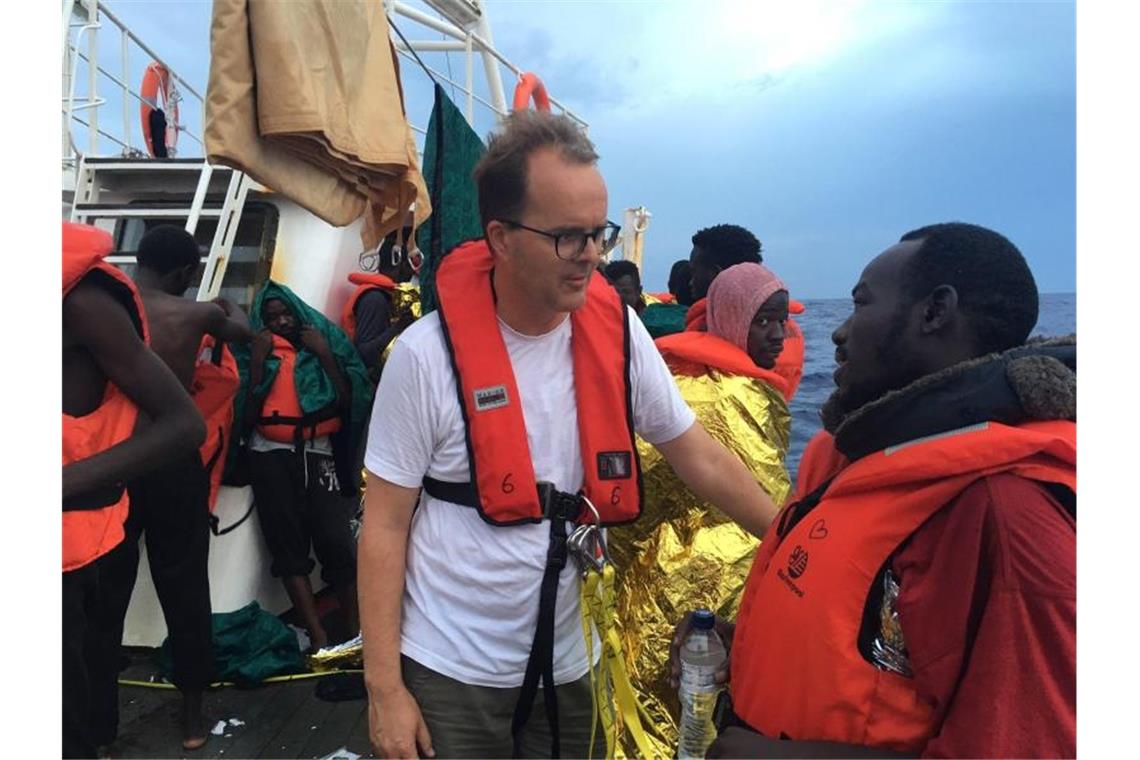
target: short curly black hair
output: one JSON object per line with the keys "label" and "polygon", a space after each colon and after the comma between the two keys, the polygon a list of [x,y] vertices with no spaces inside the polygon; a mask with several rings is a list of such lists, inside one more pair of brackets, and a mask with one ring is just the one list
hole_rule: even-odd
{"label": "short curly black hair", "polygon": [[640,273],[637,266],[631,261],[623,259],[608,263],[605,269],[604,274],[607,280],[614,283],[622,277],[629,276],[633,277],[636,282],[638,287],[641,287]]}
{"label": "short curly black hair", "polygon": [[742,263],[762,263],[763,259],[761,254],[762,244],[753,233],[742,227],[731,224],[720,224],[700,230],[692,236],[692,244],[706,254],[710,263],[723,269]]}
{"label": "short curly black hair", "polygon": [[951,222],[925,226],[902,235],[900,242],[923,241],[904,274],[903,290],[916,299],[923,298],[940,285],[950,285],[957,291],[959,307],[967,316],[973,328],[976,347],[980,353],[1001,352],[1024,343],[1037,322],[1039,314],[1039,302],[1037,286],[1027,263],[1018,248],[1003,235],[981,226],[959,222]]}
{"label": "short curly black hair", "polygon": [[138,265],[142,268],[153,270],[159,274],[164,275],[179,269],[199,264],[202,253],[194,237],[182,227],[171,225],[159,225],[146,232],[139,242],[136,258]]}

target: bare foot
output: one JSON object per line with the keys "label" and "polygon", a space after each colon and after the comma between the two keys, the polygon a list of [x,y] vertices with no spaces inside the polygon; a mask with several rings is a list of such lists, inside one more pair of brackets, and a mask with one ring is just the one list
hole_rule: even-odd
{"label": "bare foot", "polygon": [[310,651],[314,653],[328,646],[329,643],[327,634],[323,628],[309,631],[310,641]]}
{"label": "bare foot", "polygon": [[205,745],[209,736],[202,711],[202,691],[183,692],[181,717],[182,747],[187,750],[196,750]]}

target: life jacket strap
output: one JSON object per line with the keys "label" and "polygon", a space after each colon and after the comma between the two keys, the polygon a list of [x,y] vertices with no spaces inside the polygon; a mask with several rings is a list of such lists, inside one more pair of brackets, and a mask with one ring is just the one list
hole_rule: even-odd
{"label": "life jacket strap", "polygon": [[553,677],[553,657],[555,610],[560,575],[568,560],[566,519],[550,519],[550,539],[545,570],[540,589],[538,620],[523,682],[512,719],[513,748],[515,757],[522,757],[522,735],[529,719],[538,690],[540,676],[543,684],[543,696],[551,737],[551,758],[560,758],[560,731],[556,689]]}
{"label": "life jacket strap", "polygon": [[[580,495],[559,491],[552,483],[540,480],[537,484],[538,501],[542,508],[543,519],[570,521],[577,521],[583,511],[584,503]],[[422,483],[424,490],[430,495],[437,499],[477,509],[481,506],[477,489],[472,481],[456,482],[438,480],[429,476],[425,476]]]}

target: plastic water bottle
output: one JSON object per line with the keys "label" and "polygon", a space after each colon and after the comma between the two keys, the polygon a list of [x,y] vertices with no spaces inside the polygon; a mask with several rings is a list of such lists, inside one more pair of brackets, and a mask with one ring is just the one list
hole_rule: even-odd
{"label": "plastic water bottle", "polygon": [[690,631],[680,650],[681,672],[679,695],[682,711],[680,724],[678,756],[679,760],[690,758],[704,758],[707,749],[715,738],[716,733],[713,721],[713,714],[718,694],[721,688],[715,681],[715,674],[724,667],[727,657],[725,648],[714,628],[715,617],[709,610],[701,609],[693,614]]}

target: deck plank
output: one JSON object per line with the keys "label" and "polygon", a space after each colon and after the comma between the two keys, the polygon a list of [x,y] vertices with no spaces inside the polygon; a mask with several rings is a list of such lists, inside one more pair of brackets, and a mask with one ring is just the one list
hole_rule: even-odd
{"label": "deck plank", "polygon": [[335,704],[318,699],[315,694],[315,680],[307,680],[298,683],[304,688],[304,698],[291,719],[282,725],[280,729],[258,755],[260,757],[283,758],[301,758],[304,746],[311,739],[317,728],[327,720]]}
{"label": "deck plank", "polygon": [[350,736],[360,717],[366,714],[367,701],[362,699],[342,702],[328,703],[333,707],[302,747],[298,757],[307,758],[322,758],[339,749],[348,745]]}
{"label": "deck plank", "polygon": [[221,757],[232,758],[250,758],[262,756],[287,724],[298,717],[298,712],[305,702],[311,688],[307,681],[292,682],[267,685],[257,689],[240,691],[246,698],[246,712],[249,717],[237,716],[247,724],[232,731],[232,738],[217,742],[224,753]]}

